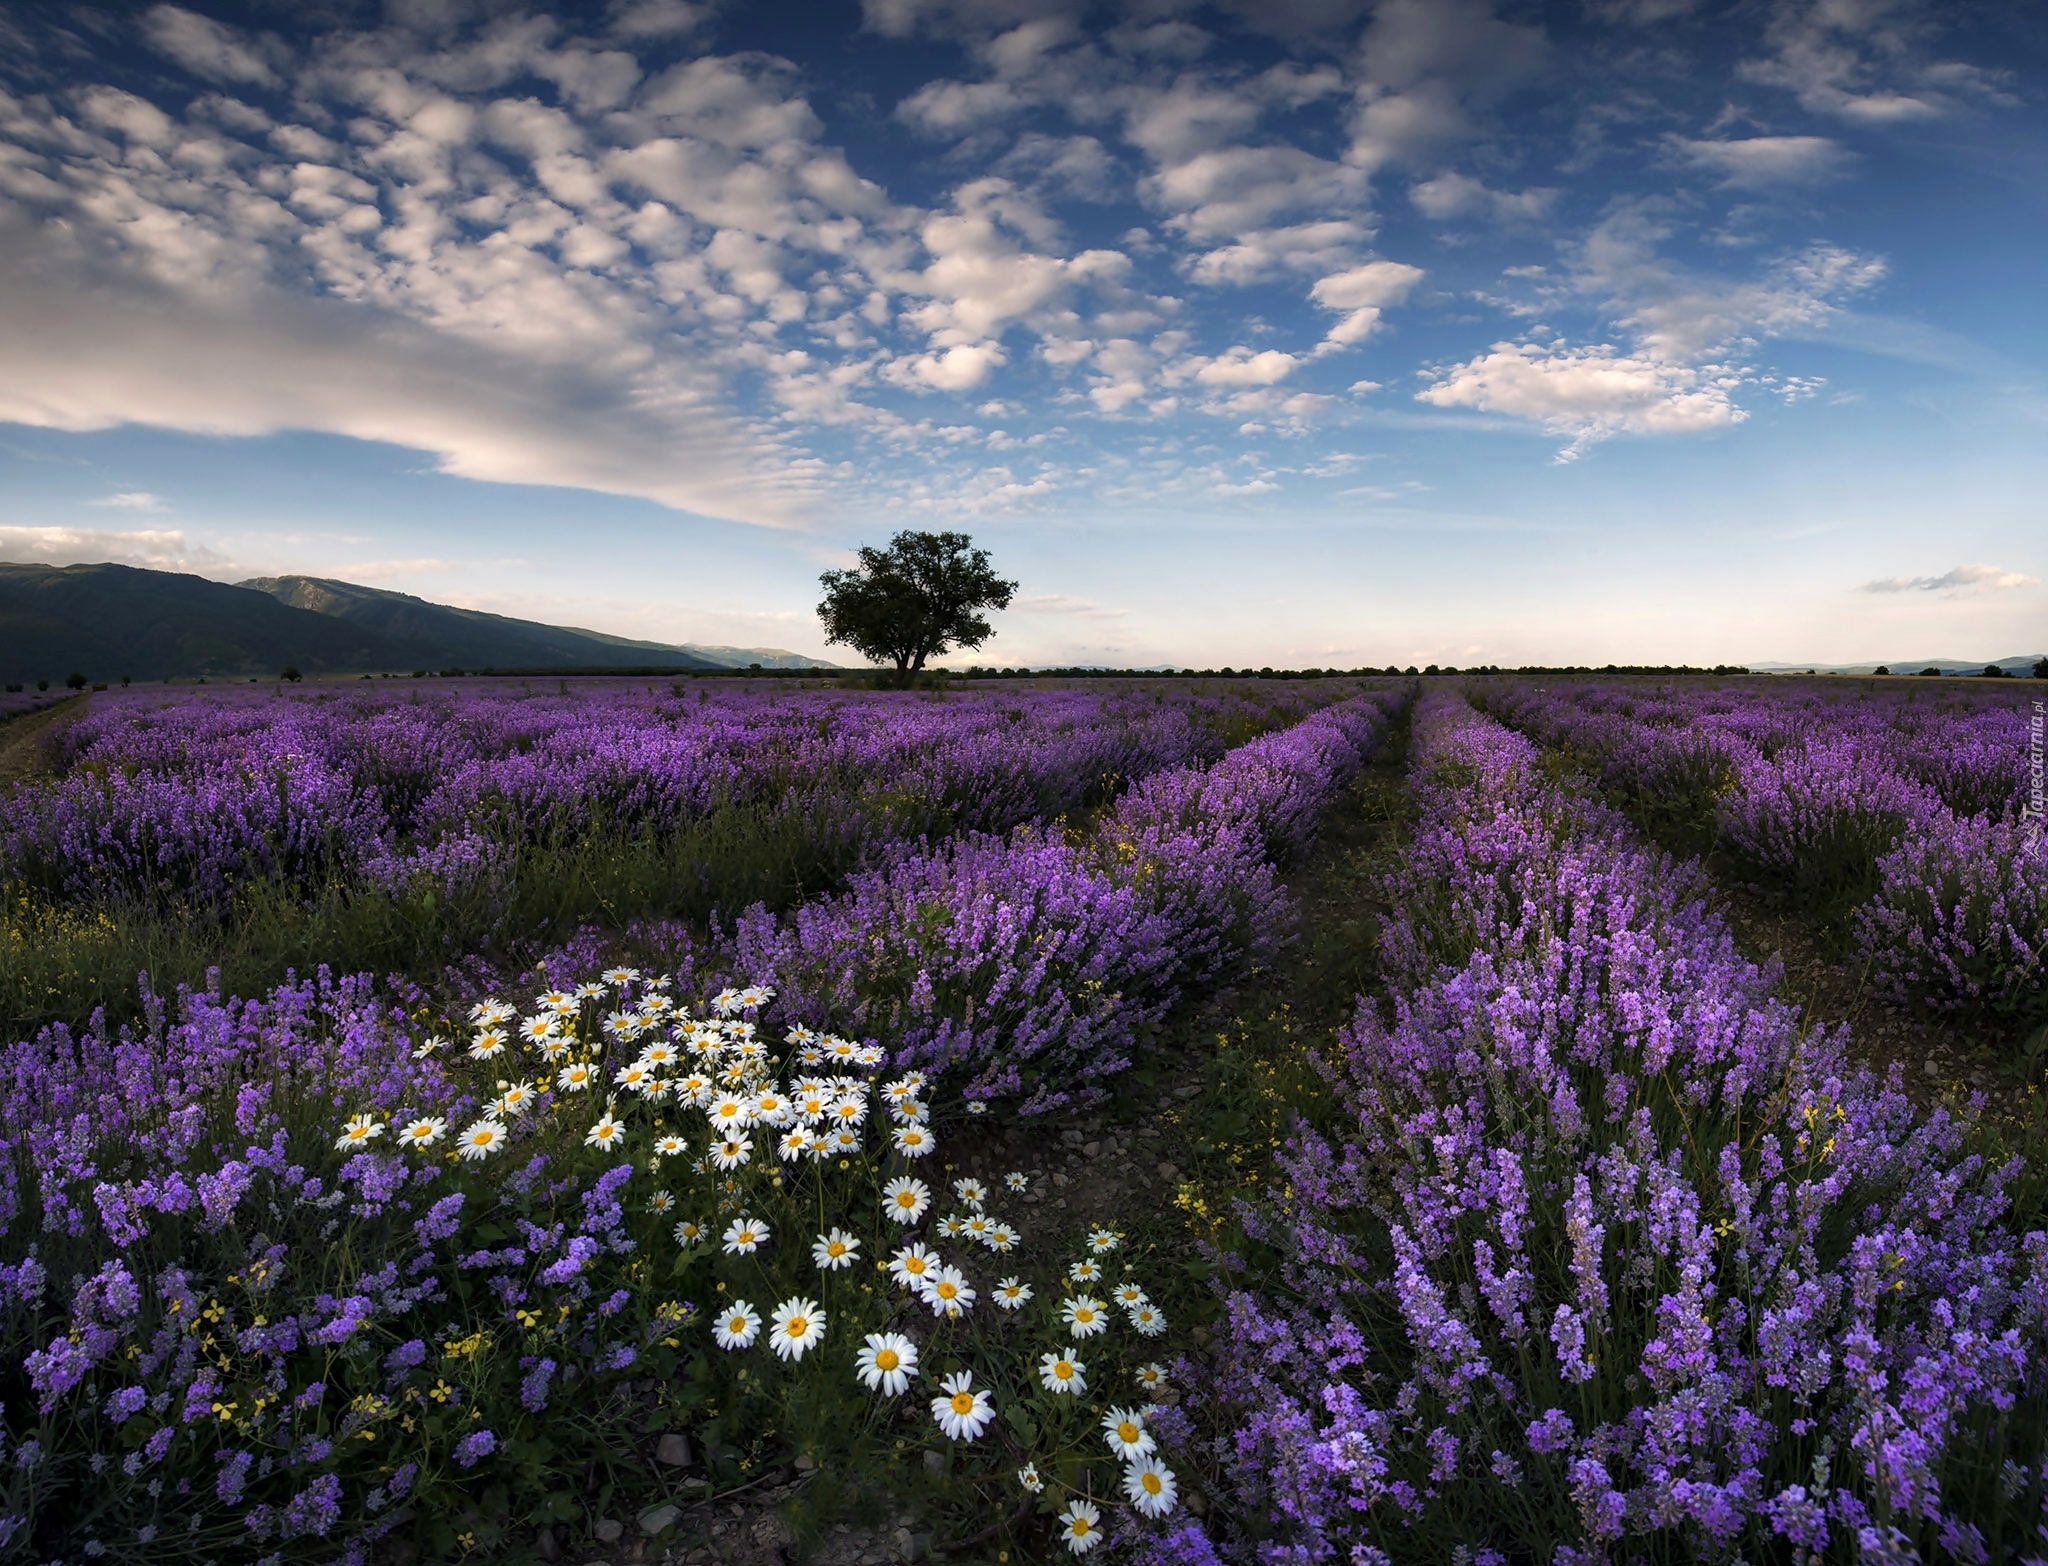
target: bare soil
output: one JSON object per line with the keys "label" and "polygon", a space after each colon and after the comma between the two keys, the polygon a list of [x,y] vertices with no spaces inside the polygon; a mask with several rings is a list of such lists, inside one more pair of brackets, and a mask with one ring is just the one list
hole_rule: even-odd
{"label": "bare soil", "polygon": [[84,711],[85,699],[74,697],[41,709],[0,720],[0,791],[27,778],[43,775],[50,769],[46,742],[57,730],[75,720]]}

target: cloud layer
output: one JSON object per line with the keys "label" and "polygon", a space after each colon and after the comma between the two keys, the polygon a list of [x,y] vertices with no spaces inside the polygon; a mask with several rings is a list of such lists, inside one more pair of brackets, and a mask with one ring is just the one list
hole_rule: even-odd
{"label": "cloud layer", "polygon": [[403,445],[472,480],[582,488],[772,527],[838,514],[1072,506],[1130,483],[1157,441],[1240,441],[1235,468],[1191,460],[1183,482],[1213,496],[1257,496],[1302,483],[1393,402],[1445,429],[1520,423],[1556,433],[1573,459],[1609,438],[1723,434],[1820,384],[1771,356],[1888,284],[1888,261],[1831,237],[1809,204],[1863,176],[1889,129],[2012,104],[1998,71],[1945,54],[1936,10],[1911,0],[1871,6],[1783,0],[1761,35],[1726,28],[1691,61],[1644,62],[1645,27],[1703,13],[1683,0],[1603,0],[1573,27],[1488,0],[1317,0],[1096,8],[1075,0],[866,0],[858,49],[923,69],[840,82],[845,39],[690,0],[623,0],[559,13],[431,5],[392,8],[384,25],[326,26],[280,11],[260,30],[195,5],[153,4],[121,31],[94,12],[22,31],[0,85],[0,420],[72,432],[142,425],[233,437],[302,428]]}

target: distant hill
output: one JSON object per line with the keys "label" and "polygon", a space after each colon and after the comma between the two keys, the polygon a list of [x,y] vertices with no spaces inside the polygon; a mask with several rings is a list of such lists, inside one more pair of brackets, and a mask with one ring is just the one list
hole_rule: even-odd
{"label": "distant hill", "polygon": [[179,676],[274,676],[289,664],[311,673],[393,670],[416,667],[421,647],[373,629],[290,606],[266,595],[191,575],[108,564],[50,566],[0,564],[0,674],[8,683],[57,682],[78,671],[94,682]]}
{"label": "distant hill", "polygon": [[0,564],[0,680],[24,683],[82,673],[92,680],[273,676],[289,665],[311,674],[463,669],[575,671],[630,667],[706,670],[742,667],[832,667],[777,649],[695,648],[635,640],[438,605],[407,595],[344,582],[295,576],[228,585],[197,576],[110,564],[53,566]]}
{"label": "distant hill", "polygon": [[1836,665],[1762,662],[1749,665],[1757,673],[1812,672],[1831,674],[1869,674],[1879,667],[1889,668],[1894,674],[1915,674],[1932,666],[1945,674],[1980,675],[1989,662],[2014,675],[2026,677],[2045,654],[2032,654],[1975,662],[1951,659],[1920,659],[1886,660]]}
{"label": "distant hill", "polygon": [[249,579],[237,585],[270,595],[283,603],[386,633],[422,640],[445,649],[439,663],[466,668],[579,668],[658,664],[686,668],[738,668],[757,663],[764,668],[836,667],[828,663],[781,650],[665,644],[435,604],[411,595],[337,580],[297,576]]}

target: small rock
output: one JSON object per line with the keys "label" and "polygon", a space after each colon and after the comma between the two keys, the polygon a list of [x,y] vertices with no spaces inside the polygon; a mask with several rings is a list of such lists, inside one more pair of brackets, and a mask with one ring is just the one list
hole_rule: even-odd
{"label": "small rock", "polygon": [[1060,1188],[1066,1187],[1069,1183],[1069,1177],[1064,1172],[1056,1171],[1051,1178],[1053,1185]]}
{"label": "small rock", "polygon": [[936,1450],[926,1450],[923,1455],[924,1463],[928,1470],[934,1473],[942,1473],[946,1466],[946,1458],[944,1453]]}
{"label": "small rock", "polygon": [[1939,1079],[1942,1073],[1939,1063],[1933,1059],[1928,1059],[1924,1064],[1923,1068],[1926,1076],[1931,1079]]}
{"label": "small rock", "polygon": [[1184,1100],[1197,1096],[1204,1090],[1198,1085],[1187,1085],[1174,1090],[1174,1097]]}
{"label": "small rock", "polygon": [[1158,1175],[1164,1180],[1171,1182],[1178,1181],[1180,1177],[1180,1172],[1176,1164],[1170,1161],[1161,1161],[1157,1167]]}
{"label": "small rock", "polygon": [[639,1519],[639,1526],[645,1535],[654,1536],[673,1526],[681,1515],[681,1508],[673,1503],[663,1503],[642,1514]]}
{"label": "small rock", "polygon": [[551,1528],[542,1528],[536,1533],[535,1544],[536,1552],[544,1562],[552,1563],[560,1560],[562,1552],[560,1544]]}
{"label": "small rock", "polygon": [[1183,1503],[1191,1514],[1198,1518],[1206,1516],[1208,1509],[1206,1497],[1197,1489],[1190,1488],[1182,1492]]}
{"label": "small rock", "polygon": [[934,1538],[931,1532],[918,1532],[910,1536],[905,1554],[905,1559],[912,1562],[923,1560],[929,1556]]}
{"label": "small rock", "polygon": [[1082,1149],[1083,1156],[1090,1159],[1098,1158],[1101,1150],[1101,1144],[1097,1141],[1090,1141],[1085,1144]]}
{"label": "small rock", "polygon": [[1062,1141],[1069,1146],[1079,1146],[1085,1140],[1082,1134],[1078,1129],[1068,1128],[1061,1132]]}
{"label": "small rock", "polygon": [[673,1467],[686,1467],[692,1462],[692,1449],[687,1435],[681,1432],[671,1431],[662,1435],[656,1447],[656,1458],[658,1462]]}
{"label": "small rock", "polygon": [[623,1522],[613,1518],[603,1518],[596,1523],[593,1530],[594,1536],[600,1543],[609,1544],[616,1543],[622,1536],[624,1531]]}
{"label": "small rock", "polygon": [[793,1467],[800,1473],[810,1473],[816,1466],[815,1460],[808,1454],[800,1454],[793,1460]]}

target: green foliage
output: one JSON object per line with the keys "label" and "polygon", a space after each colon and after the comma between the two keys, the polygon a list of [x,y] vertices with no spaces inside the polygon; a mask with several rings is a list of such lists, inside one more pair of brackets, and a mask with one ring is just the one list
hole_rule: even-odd
{"label": "green foliage", "polygon": [[995,575],[985,550],[975,548],[965,533],[906,530],[896,533],[886,551],[863,545],[856,569],[826,571],[820,578],[826,596],[817,608],[829,642],[848,645],[875,662],[892,662],[902,682],[920,672],[929,658],[955,648],[979,648],[994,632],[981,610],[1007,608],[1018,586]]}

